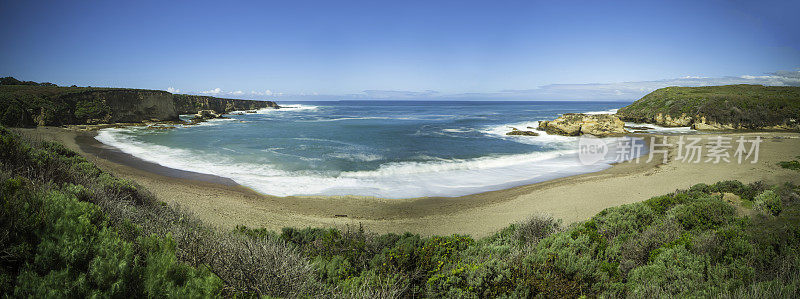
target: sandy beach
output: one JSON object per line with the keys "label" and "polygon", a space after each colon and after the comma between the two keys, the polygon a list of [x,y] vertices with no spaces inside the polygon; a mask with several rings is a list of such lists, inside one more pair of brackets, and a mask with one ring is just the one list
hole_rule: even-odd
{"label": "sandy beach", "polygon": [[562,219],[565,224],[585,220],[606,208],[640,201],[699,183],[712,183],[722,180],[739,180],[746,183],[762,180],[771,184],[785,182],[800,184],[800,172],[777,167],[776,162],[793,159],[800,154],[800,134],[783,132],[724,133],[730,137],[763,138],[757,163],[689,163],[674,160],[675,151],[671,149],[669,161],[664,165],[659,161],[634,163],[630,162],[620,163],[606,170],[502,190],[459,197],[400,199],[384,199],[358,196],[278,197],[260,194],[224,178],[172,169],[141,160],[93,140],[93,133],[54,127],[40,127],[33,129],[18,129],[20,133],[43,139],[58,141],[77,151],[102,168],[120,177],[132,180],[148,189],[165,202],[178,205],[194,213],[203,220],[226,230],[241,225],[279,230],[283,227],[342,227],[362,224],[367,230],[379,233],[391,232],[398,233],[408,232],[430,235],[469,234],[475,237],[485,236],[534,214],[546,214]]}

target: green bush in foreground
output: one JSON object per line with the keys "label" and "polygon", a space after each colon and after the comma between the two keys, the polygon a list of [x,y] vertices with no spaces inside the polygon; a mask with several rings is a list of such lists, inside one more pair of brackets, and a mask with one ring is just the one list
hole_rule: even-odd
{"label": "green bush in foreground", "polygon": [[82,191],[82,186],[68,185],[58,190],[43,192],[35,191],[25,178],[5,178],[0,184],[0,199],[3,205],[0,213],[7,238],[2,242],[3,251],[9,253],[2,258],[2,284],[8,295],[19,297],[120,297],[124,296],[147,297],[199,297],[215,295],[220,291],[221,281],[205,268],[195,269],[176,262],[174,243],[170,238],[149,237],[141,238],[134,243],[123,240],[113,228],[109,227],[104,215],[94,204],[77,201],[76,194]]}
{"label": "green bush in foreground", "polygon": [[0,200],[0,296],[41,296],[68,297],[133,295],[139,297],[206,297],[218,295],[244,297],[264,295],[293,296],[300,294],[330,295],[335,293],[310,279],[311,268],[293,249],[280,242],[255,242],[237,234],[216,231],[198,221],[191,215],[160,202],[140,186],[105,173],[79,155],[59,144],[20,137],[0,126],[0,182],[20,187],[2,189]]}
{"label": "green bush in foreground", "polygon": [[[280,234],[243,227],[236,228],[240,233],[256,238],[283,239],[299,247],[307,258],[314,262],[318,279],[345,289],[355,282],[368,282],[374,285],[399,284],[404,296],[476,298],[491,297],[578,297],[583,296],[694,297],[789,294],[800,295],[800,216],[798,188],[792,185],[768,186],[761,183],[743,184],[737,181],[724,181],[711,185],[699,184],[687,190],[652,198],[643,202],[608,208],[587,221],[561,229],[552,218],[535,217],[507,228],[494,235],[478,240],[463,236],[373,235],[358,229],[284,229]],[[741,215],[733,205],[721,200],[721,193],[733,193],[767,212]]]}

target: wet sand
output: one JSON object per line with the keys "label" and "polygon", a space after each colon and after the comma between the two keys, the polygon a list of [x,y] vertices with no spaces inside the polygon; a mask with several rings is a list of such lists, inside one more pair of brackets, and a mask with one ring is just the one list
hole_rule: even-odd
{"label": "wet sand", "polygon": [[800,185],[800,172],[781,168],[775,163],[793,159],[800,154],[800,134],[777,132],[727,133],[731,137],[745,136],[749,139],[760,135],[763,139],[758,163],[700,163],[696,164],[674,161],[675,150],[670,151],[670,160],[663,165],[658,158],[647,164],[643,158],[640,163],[624,162],[599,172],[567,177],[539,183],[460,197],[437,197],[406,199],[386,199],[356,196],[276,197],[257,193],[226,178],[168,168],[139,159],[96,141],[92,132],[80,132],[56,127],[42,127],[34,129],[19,129],[20,133],[44,139],[58,141],[77,151],[102,168],[120,177],[132,180],[147,188],[163,201],[180,205],[208,223],[228,229],[241,225],[279,230],[283,227],[341,227],[361,224],[368,230],[379,233],[392,232],[398,233],[409,232],[430,235],[468,234],[479,237],[488,235],[534,214],[549,214],[568,223],[585,220],[606,208],[640,201],[699,183],[712,183],[722,180],[739,180],[746,183],[762,180],[773,184],[789,181]]}

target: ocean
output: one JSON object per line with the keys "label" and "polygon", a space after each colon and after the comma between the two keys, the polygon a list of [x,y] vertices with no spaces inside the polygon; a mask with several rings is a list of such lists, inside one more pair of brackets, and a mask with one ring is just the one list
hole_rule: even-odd
{"label": "ocean", "polygon": [[592,102],[408,101],[327,101],[323,102],[277,103],[287,108],[258,110],[255,114],[229,115],[230,119],[220,119],[169,130],[155,130],[138,127],[103,129],[96,136],[97,140],[139,158],[171,168],[225,177],[264,194],[280,196],[311,195],[356,195],[389,198],[410,198],[432,196],[459,196],[508,188],[578,174],[599,171],[610,167],[611,160],[589,165],[580,164],[577,154],[577,137],[553,136],[540,131],[540,136],[506,136],[512,127],[524,130],[537,127],[537,121],[554,119],[561,114],[574,112],[611,113],[630,102]]}

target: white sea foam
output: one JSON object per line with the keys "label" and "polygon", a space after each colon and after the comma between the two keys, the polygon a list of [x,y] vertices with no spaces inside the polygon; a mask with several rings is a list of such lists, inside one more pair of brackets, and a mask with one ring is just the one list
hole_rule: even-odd
{"label": "white sea foam", "polygon": [[328,157],[343,159],[359,162],[368,162],[375,161],[383,159],[383,156],[377,154],[365,153],[358,153],[360,152],[352,153],[347,153],[337,152],[333,153],[327,154]]}
{"label": "white sea foam", "polygon": [[305,121],[312,122],[329,122],[335,121],[358,120],[409,120],[413,118],[405,117],[340,117],[342,118],[320,119],[311,120],[307,120]]}
{"label": "white sea foam", "polygon": [[[297,104],[290,104],[286,106],[282,106],[278,109],[272,108],[263,108],[255,110],[255,113],[249,113],[245,110],[239,111],[232,111],[228,114],[238,114],[240,113],[245,114],[267,114],[285,112],[311,111],[317,110],[320,106]],[[253,111],[252,109],[247,111]]]}
{"label": "white sea foam", "polygon": [[[606,162],[588,166],[580,164],[575,150],[564,144],[557,150],[524,154],[491,156],[472,159],[436,159],[426,162],[409,162],[387,163],[374,170],[346,172],[335,174],[316,173],[311,171],[295,172],[284,171],[267,164],[247,163],[236,163],[226,156],[139,142],[123,129],[110,128],[99,131],[96,140],[118,148],[124,152],[148,161],[172,168],[215,175],[232,179],[238,183],[263,193],[280,196],[301,195],[363,195],[390,198],[408,198],[428,196],[458,196],[506,188],[523,184],[539,182],[565,176],[601,170],[610,167]],[[573,141],[578,138],[544,135],[540,139],[551,142]],[[369,155],[352,154],[349,158],[365,161],[374,161],[382,157]],[[496,131],[501,132],[501,128],[488,128],[486,132]],[[503,135],[499,138],[515,137]],[[510,129],[502,128],[503,133]]]}
{"label": "white sea foam", "polygon": [[626,121],[625,126],[646,127],[653,128],[648,130],[640,130],[642,131],[646,131],[650,133],[675,134],[683,134],[694,133],[698,132],[690,127],[665,127],[652,124],[627,122]]}
{"label": "white sea foam", "polygon": [[593,115],[600,114],[614,114],[619,110],[617,109],[609,109],[611,110],[600,111],[596,111],[584,112],[583,114]]}
{"label": "white sea foam", "polygon": [[[555,144],[569,145],[576,144],[578,139],[574,137],[547,134],[547,132],[538,130],[538,121],[534,121],[532,122],[523,122],[506,124],[484,128],[481,132],[492,137],[505,139],[527,144],[542,145],[557,145]],[[513,130],[513,128],[520,130],[529,130],[534,131],[540,135],[538,136],[512,136],[505,134]]]}
{"label": "white sea foam", "polygon": [[194,125],[184,125],[181,127],[198,126],[216,126],[225,124],[237,121],[236,119],[228,118],[217,118],[215,119],[209,119],[202,122],[200,122]]}
{"label": "white sea foam", "polygon": [[472,132],[476,130],[472,128],[467,128],[461,127],[463,128],[458,128],[452,129],[454,128],[446,129],[442,129],[443,132],[454,133],[463,133]]}
{"label": "white sea foam", "polygon": [[258,110],[260,111],[264,110],[265,111],[282,111],[280,110],[287,111],[301,111],[312,110],[316,110],[320,107],[318,106],[311,105],[297,104],[290,104],[286,106],[280,106],[280,109],[272,109],[270,108]]}

